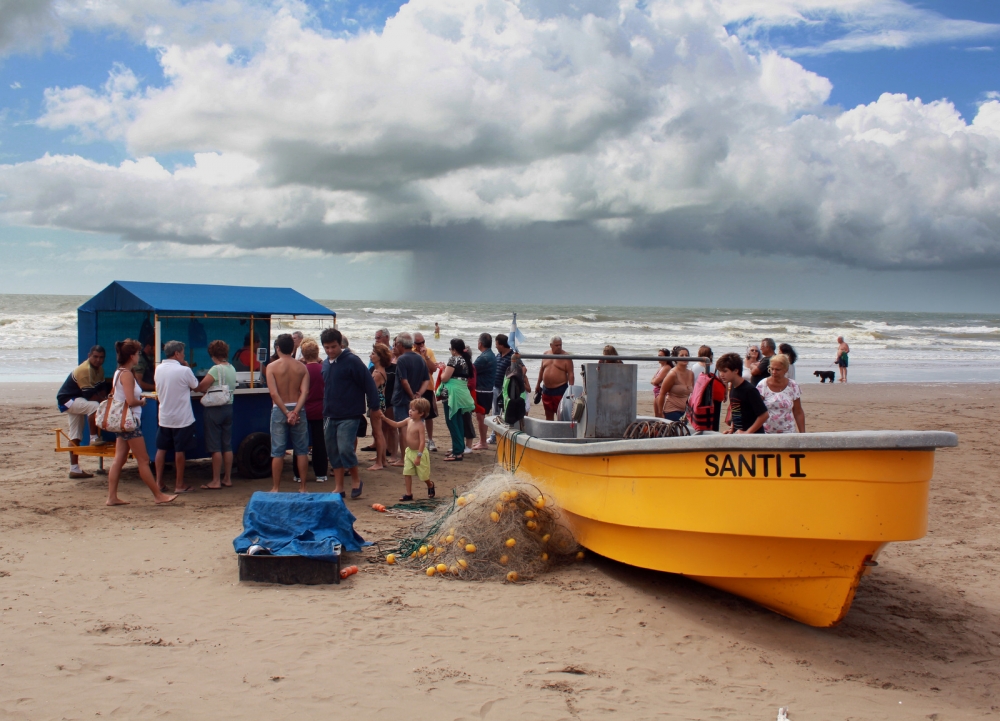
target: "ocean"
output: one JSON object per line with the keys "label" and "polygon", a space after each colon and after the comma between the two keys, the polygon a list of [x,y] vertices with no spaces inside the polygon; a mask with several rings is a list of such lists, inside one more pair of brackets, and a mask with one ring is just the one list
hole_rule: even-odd
{"label": "ocean", "polygon": [[[355,350],[366,355],[376,328],[387,327],[391,333],[420,330],[442,361],[447,357],[448,339],[458,336],[474,348],[480,332],[509,332],[513,312],[517,314],[518,327],[526,337],[523,352],[544,352],[552,335],[561,335],[566,351],[596,355],[610,342],[620,354],[655,355],[658,348],[684,344],[694,356],[700,344],[712,346],[716,357],[729,350],[744,354],[749,343],[757,344],[765,336],[791,344],[799,354],[796,371],[799,382],[819,382],[811,375],[814,370],[833,370],[837,335],[843,335],[851,346],[849,377],[850,382],[1000,382],[1000,315],[836,311],[805,311],[467,303],[319,300],[338,313],[338,325]],[[76,309],[87,297],[52,295],[0,295],[0,382],[61,382],[77,362]],[[284,319],[273,324],[273,334],[297,329],[317,338],[324,324],[313,319]],[[655,369],[655,363],[640,364],[640,388],[647,384]],[[441,339],[433,338],[434,322],[441,324]]]}

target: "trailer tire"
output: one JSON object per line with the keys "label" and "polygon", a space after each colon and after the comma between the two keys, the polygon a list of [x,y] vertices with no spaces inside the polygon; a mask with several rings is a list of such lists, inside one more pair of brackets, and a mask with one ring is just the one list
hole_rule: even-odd
{"label": "trailer tire", "polygon": [[268,433],[257,432],[248,434],[240,444],[236,455],[237,469],[241,477],[250,479],[268,477],[271,473],[271,462],[270,451],[271,439]]}

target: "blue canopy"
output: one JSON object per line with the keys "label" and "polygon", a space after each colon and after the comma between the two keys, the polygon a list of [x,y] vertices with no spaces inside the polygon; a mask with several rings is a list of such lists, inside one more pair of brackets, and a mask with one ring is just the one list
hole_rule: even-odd
{"label": "blue canopy", "polygon": [[290,288],[282,288],[120,281],[115,281],[80,307],[80,312],[109,311],[141,311],[195,313],[224,313],[264,315],[287,315],[336,316],[335,312]]}
{"label": "blue canopy", "polygon": [[[256,317],[262,324],[254,335],[264,336],[266,347],[270,315],[337,317],[335,312],[290,288],[279,288],[124,281],[115,281],[78,308],[78,363],[86,358],[90,347],[102,341],[104,345],[126,337],[134,337],[145,341],[144,334],[152,340],[154,314],[176,318],[190,314],[203,320],[190,320],[191,330],[185,325],[182,333],[173,327],[168,333],[187,342],[190,348],[204,348],[208,339],[198,324],[204,322],[204,317]],[[243,337],[245,330],[233,331],[235,338],[222,336],[230,343]],[[115,367],[114,353],[110,352],[106,361],[106,371]]]}

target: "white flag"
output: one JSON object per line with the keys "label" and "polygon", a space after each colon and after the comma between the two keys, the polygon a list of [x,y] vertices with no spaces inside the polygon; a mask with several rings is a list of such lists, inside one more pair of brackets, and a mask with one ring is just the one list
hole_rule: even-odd
{"label": "white flag", "polygon": [[508,340],[508,343],[514,352],[519,352],[518,344],[521,342],[526,340],[525,336],[518,330],[517,326],[516,313],[514,313],[512,321],[511,328]]}

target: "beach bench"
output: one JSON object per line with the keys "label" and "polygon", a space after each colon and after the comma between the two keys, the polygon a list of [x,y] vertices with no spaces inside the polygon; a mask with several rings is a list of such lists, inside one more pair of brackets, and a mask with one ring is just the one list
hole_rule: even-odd
{"label": "beach bench", "polygon": [[[113,459],[116,451],[116,444],[112,442],[102,445],[96,446],[92,445],[80,446],[75,446],[71,444],[70,440],[63,429],[59,428],[53,428],[56,435],[56,445],[54,449],[56,453],[73,453],[79,456],[94,457],[99,458],[99,470],[104,471],[104,458]],[[130,450],[127,461],[133,458]]]}

